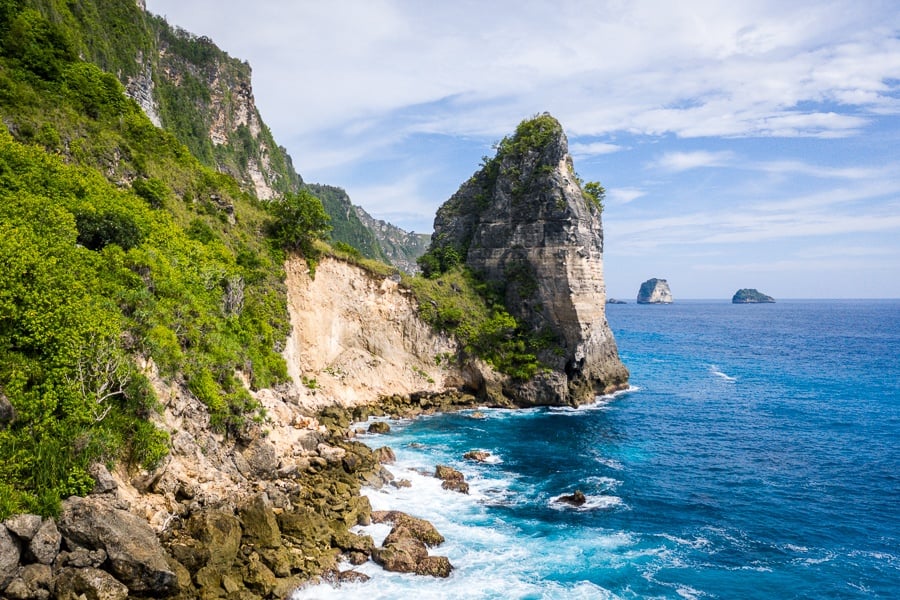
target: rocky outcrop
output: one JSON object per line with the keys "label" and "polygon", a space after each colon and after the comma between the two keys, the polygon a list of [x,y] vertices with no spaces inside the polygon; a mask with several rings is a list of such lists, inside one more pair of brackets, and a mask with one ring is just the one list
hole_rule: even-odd
{"label": "rocky outcrop", "polygon": [[637,304],[669,304],[673,302],[673,298],[667,282],[665,279],[652,278],[642,283],[637,296]]}
{"label": "rocky outcrop", "polygon": [[497,155],[475,174],[437,211],[430,253],[462,260],[467,267],[501,291],[507,308],[532,334],[554,337],[554,342],[538,358],[551,368],[526,382],[508,382],[504,391],[518,404],[576,404],[593,400],[595,395],[624,387],[629,374],[618,358],[617,347],[604,315],[606,294],[603,273],[603,237],[599,202],[584,193],[576,175],[563,129],[553,117],[545,113],[520,124],[515,135],[500,142]]}
{"label": "rocky outcrop", "polygon": [[465,385],[467,375],[454,365],[436,361],[436,356],[457,354],[457,344],[451,338],[435,331],[419,317],[416,301],[410,292],[399,285],[398,278],[374,275],[356,266],[326,257],[319,264],[313,277],[303,259],[293,259],[286,264],[288,295],[292,332],[284,352],[290,374],[302,394],[300,403],[313,409],[331,405],[350,406],[372,403],[395,394],[439,393]]}
{"label": "rocky outcrop", "polygon": [[427,575],[438,577],[449,577],[453,567],[446,556],[429,556],[427,548],[439,545],[444,542],[444,538],[430,522],[397,511],[372,512],[372,520],[376,523],[389,523],[394,526],[379,548],[372,549],[372,559],[389,571]]}
{"label": "rocky outcrop", "polygon": [[413,275],[417,274],[421,271],[416,260],[425,253],[432,237],[428,234],[409,232],[386,221],[374,218],[360,206],[353,207],[360,221],[373,233],[384,255],[389,262],[405,273]]}
{"label": "rocky outcrop", "polygon": [[464,475],[459,471],[451,467],[443,465],[436,465],[434,477],[442,480],[441,488],[465,494],[469,494],[469,484],[464,479]]}
{"label": "rocky outcrop", "polygon": [[755,289],[749,289],[745,288],[739,290],[732,296],[732,304],[768,303],[773,303],[776,301],[772,297],[764,294]]}

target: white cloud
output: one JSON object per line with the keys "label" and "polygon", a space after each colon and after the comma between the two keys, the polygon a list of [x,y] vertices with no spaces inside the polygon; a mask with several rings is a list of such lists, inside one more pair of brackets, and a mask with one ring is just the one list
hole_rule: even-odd
{"label": "white cloud", "polygon": [[616,204],[626,204],[631,202],[636,199],[646,195],[646,191],[635,188],[613,188],[608,190],[607,189],[606,197],[609,202]]}
{"label": "white cloud", "polygon": [[608,154],[617,152],[623,149],[622,146],[601,142],[593,142],[589,143],[572,143],[569,147],[571,153],[575,158]]}
{"label": "white cloud", "polygon": [[734,156],[732,152],[726,151],[719,152],[699,151],[692,152],[668,152],[661,156],[652,166],[671,172],[679,172],[697,168],[708,167],[719,167],[728,165],[733,162]]}

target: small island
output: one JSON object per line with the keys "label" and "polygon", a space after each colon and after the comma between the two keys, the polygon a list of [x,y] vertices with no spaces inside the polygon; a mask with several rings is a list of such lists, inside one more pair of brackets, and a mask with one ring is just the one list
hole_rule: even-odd
{"label": "small island", "polygon": [[610,298],[606,300],[606,304],[627,304],[627,302],[625,301],[613,298]]}
{"label": "small island", "polygon": [[732,304],[772,303],[775,303],[775,299],[770,296],[764,294],[755,289],[749,289],[745,288],[739,290],[732,296]]}
{"label": "small island", "polygon": [[637,298],[637,304],[669,304],[673,302],[673,298],[666,279],[652,278],[642,283]]}

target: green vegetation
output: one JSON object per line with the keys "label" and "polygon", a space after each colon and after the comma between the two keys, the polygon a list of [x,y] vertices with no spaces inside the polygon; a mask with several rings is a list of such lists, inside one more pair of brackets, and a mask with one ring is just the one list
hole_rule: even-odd
{"label": "green vegetation", "polygon": [[330,236],[336,246],[342,244],[355,248],[361,255],[367,258],[387,262],[387,259],[372,231],[363,224],[357,215],[348,195],[342,188],[327,185],[311,184],[304,184],[306,189],[321,200],[323,207],[330,217],[331,230]]}
{"label": "green vegetation", "polygon": [[588,202],[593,206],[596,211],[602,213],[603,209],[603,201],[605,198],[605,188],[598,182],[594,181],[590,181],[585,183],[581,186],[583,194]]}
{"label": "green vegetation", "polygon": [[300,252],[306,259],[312,271],[321,254],[315,242],[325,239],[331,228],[329,224],[330,218],[324,209],[320,200],[305,189],[295,194],[289,194],[278,200],[270,203],[270,210],[274,218],[269,228],[269,233],[274,242],[284,250]]}
{"label": "green vegetation", "polygon": [[435,277],[407,277],[402,280],[415,294],[419,303],[420,315],[435,328],[452,334],[459,340],[466,354],[482,358],[499,371],[518,379],[527,379],[533,377],[541,367],[537,357],[539,351],[549,346],[550,340],[530,334],[522,328],[515,318],[506,311],[498,295],[486,283],[479,281],[466,269],[460,266]]}
{"label": "green vegetation", "polygon": [[[235,374],[245,373],[254,389],[287,379],[286,366],[278,351],[289,330],[282,266],[283,247],[307,250],[306,239],[318,240],[323,230],[321,204],[302,195],[290,195],[274,209],[298,202],[306,209],[310,231],[295,223],[292,231],[277,229],[269,212],[234,179],[203,165],[172,133],[154,127],[135,103],[125,97],[117,77],[77,58],[80,53],[121,74],[138,72],[133,57],[153,54],[149,24],[134,3],[100,0],[73,3],[60,0],[0,0],[0,187],[0,393],[13,408],[16,418],[0,423],[0,519],[18,511],[54,514],[60,498],[88,492],[93,483],[87,471],[92,463],[120,461],[152,468],[167,452],[168,434],[152,425],[158,402],[140,365],[152,363],[163,378],[179,380],[209,408],[212,425],[229,434],[261,413]],[[271,229],[282,233],[281,248],[262,235]]]}

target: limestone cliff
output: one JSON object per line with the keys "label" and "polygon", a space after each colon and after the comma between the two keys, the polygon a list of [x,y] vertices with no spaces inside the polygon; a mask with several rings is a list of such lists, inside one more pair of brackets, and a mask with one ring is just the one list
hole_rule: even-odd
{"label": "limestone cliff", "polygon": [[316,267],[315,279],[311,276],[304,260],[294,259],[286,265],[289,307],[293,331],[285,350],[289,373],[299,389],[306,391],[303,403],[314,409],[332,405],[350,406],[375,402],[383,396],[421,392],[441,392],[448,388],[456,389],[464,383],[460,369],[445,363],[440,365],[435,357],[457,354],[457,346],[453,340],[435,331],[419,317],[415,299],[395,278],[375,276],[353,265],[327,258]]}
{"label": "limestone cliff", "polygon": [[488,161],[437,211],[430,253],[446,263],[458,259],[501,292],[508,311],[534,334],[555,338],[552,347],[540,353],[540,360],[551,369],[538,374],[533,380],[509,386],[515,401],[526,404],[575,404],[592,400],[595,395],[625,386],[629,374],[618,357],[616,344],[606,320],[602,253],[603,237],[599,204],[583,193],[569,154],[566,136],[557,120],[547,113],[521,123],[512,137],[501,141],[496,157]]}
{"label": "limestone cliff", "polygon": [[668,304],[673,302],[673,298],[667,282],[665,279],[652,278],[642,283],[637,298],[637,303],[642,304]]}

